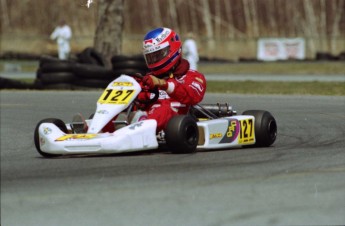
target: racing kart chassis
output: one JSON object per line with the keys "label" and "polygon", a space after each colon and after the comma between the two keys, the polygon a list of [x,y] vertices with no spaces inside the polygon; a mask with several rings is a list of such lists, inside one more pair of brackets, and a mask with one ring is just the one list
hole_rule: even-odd
{"label": "racing kart chassis", "polygon": [[[227,104],[200,104],[192,106],[188,114],[175,116],[169,122],[165,130],[156,132],[157,122],[153,120],[131,121],[129,117],[137,96],[141,91],[141,87],[135,79],[126,75],[122,75],[109,84],[97,102],[97,106],[94,117],[85,121],[89,129],[83,133],[79,133],[73,128],[77,126],[73,123],[65,123],[59,119],[53,118],[43,119],[37,124],[34,134],[34,140],[37,151],[44,157],[52,157],[73,154],[108,154],[139,151],[155,149],[166,145],[170,151],[176,153],[189,153],[204,149],[220,149],[247,146],[269,146],[273,144],[277,135],[277,124],[275,119],[268,111],[258,110],[252,110],[246,111],[240,116]],[[117,129],[113,132],[102,132],[103,127],[111,121]],[[115,126],[119,124],[123,124],[122,129]],[[125,115],[125,120],[121,119],[120,114]]]}

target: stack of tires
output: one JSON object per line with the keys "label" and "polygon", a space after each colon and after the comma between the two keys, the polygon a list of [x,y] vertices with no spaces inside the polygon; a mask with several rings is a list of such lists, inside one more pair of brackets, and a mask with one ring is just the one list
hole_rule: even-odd
{"label": "stack of tires", "polygon": [[321,61],[344,61],[345,59],[345,52],[342,52],[338,55],[334,55],[330,53],[326,52],[317,52],[316,55],[316,60]]}
{"label": "stack of tires", "polygon": [[118,76],[122,74],[126,74],[129,75],[139,73],[143,75],[144,75],[148,72],[146,64],[143,55],[126,56],[124,55],[116,55],[111,58],[112,68],[114,74]]}
{"label": "stack of tires", "polygon": [[39,89],[68,89],[73,90],[77,89],[104,88],[113,80],[122,74],[126,74],[129,75],[137,73],[146,74],[147,68],[143,56],[139,55],[131,56],[119,55],[111,57],[112,69],[107,69],[105,66],[105,61],[102,55],[92,48],[87,48],[77,55],[76,59],[72,60],[60,60],[56,58],[43,56],[40,60],[39,66],[36,75],[35,87]]}
{"label": "stack of tires", "polygon": [[74,74],[74,67],[75,61],[60,60],[57,58],[47,56],[43,56],[40,60],[38,69],[36,73],[35,87],[39,89],[72,89],[72,85],[76,78]]}
{"label": "stack of tires", "polygon": [[104,88],[113,80],[117,77],[110,68],[109,70],[104,66],[106,65],[104,57],[94,49],[89,47],[82,51],[81,53],[77,54],[78,63],[74,64],[74,73],[77,78],[73,83],[73,89],[79,89],[100,88]]}

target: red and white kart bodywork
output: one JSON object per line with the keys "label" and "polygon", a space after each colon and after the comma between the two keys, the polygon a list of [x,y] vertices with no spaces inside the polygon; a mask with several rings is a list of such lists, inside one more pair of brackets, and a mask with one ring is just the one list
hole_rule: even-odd
{"label": "red and white kart bodywork", "polygon": [[[169,122],[166,130],[161,132],[159,136],[155,133],[157,124],[155,120],[141,120],[129,119],[129,115],[135,113],[131,111],[136,98],[141,91],[141,86],[134,78],[126,75],[121,75],[108,85],[98,100],[96,110],[92,119],[86,120],[88,128],[86,133],[77,133],[74,129],[74,123],[67,123],[55,118],[41,120],[36,127],[34,137],[35,145],[39,153],[45,157],[73,154],[110,154],[155,149],[166,144],[172,152],[193,152],[199,149],[217,149],[238,147],[248,145],[269,146],[276,140],[277,128],[276,121],[269,112],[257,110],[247,111],[242,115],[237,115],[232,111],[231,106],[215,104],[193,106],[189,115],[174,116]],[[112,120],[115,125],[122,123],[122,128],[118,128],[113,132],[102,132],[103,128]],[[125,120],[119,121],[113,119],[120,114],[125,115]],[[144,114],[139,110],[136,114]]]}

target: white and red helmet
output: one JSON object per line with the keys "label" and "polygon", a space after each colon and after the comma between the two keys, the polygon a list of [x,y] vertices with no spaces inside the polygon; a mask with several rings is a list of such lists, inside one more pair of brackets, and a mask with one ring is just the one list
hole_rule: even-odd
{"label": "white and red helmet", "polygon": [[181,54],[182,44],[180,39],[178,35],[172,30],[168,28],[162,27],[150,31],[145,35],[143,43],[143,52],[146,63],[151,72],[156,76],[162,75],[172,69],[181,58]]}

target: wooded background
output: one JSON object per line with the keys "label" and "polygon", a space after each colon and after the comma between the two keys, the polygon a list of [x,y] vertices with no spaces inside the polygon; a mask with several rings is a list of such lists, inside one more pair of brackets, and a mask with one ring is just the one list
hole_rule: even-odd
{"label": "wooded background", "polygon": [[[306,39],[306,56],[314,59],[316,52],[329,52],[336,55],[345,50],[345,0],[124,0],[124,28],[122,34],[122,54],[136,54],[141,53],[142,39],[146,32],[156,27],[165,26],[175,29],[183,39],[190,30],[196,34],[200,55],[211,58],[223,58],[236,60],[240,58],[256,58],[257,40],[264,37],[279,37],[284,38],[301,37]],[[1,12],[1,24],[0,53],[11,51],[16,52],[46,54],[55,53],[56,49],[55,43],[49,40],[49,35],[60,20],[65,19],[73,30],[72,49],[74,53],[93,45],[98,17],[99,1],[95,0],[87,7],[87,0],[0,0]],[[118,41],[114,37],[114,42]]]}

